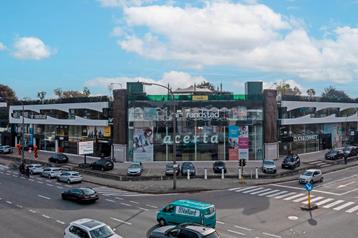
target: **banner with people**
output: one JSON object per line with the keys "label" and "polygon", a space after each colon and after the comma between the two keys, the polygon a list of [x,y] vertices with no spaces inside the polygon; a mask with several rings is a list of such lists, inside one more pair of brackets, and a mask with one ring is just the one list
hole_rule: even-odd
{"label": "banner with people", "polygon": [[240,126],[239,131],[239,137],[238,141],[239,147],[239,159],[243,159],[247,160],[249,157],[249,139],[248,126]]}
{"label": "banner with people", "polygon": [[149,127],[144,127],[146,128],[136,128],[134,129],[133,138],[133,159],[135,162],[152,161],[153,161],[154,154],[153,137],[153,129]]}

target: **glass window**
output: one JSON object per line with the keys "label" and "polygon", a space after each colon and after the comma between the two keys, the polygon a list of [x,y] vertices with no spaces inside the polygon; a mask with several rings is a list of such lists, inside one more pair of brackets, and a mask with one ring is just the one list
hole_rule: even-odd
{"label": "glass window", "polygon": [[94,230],[91,230],[90,233],[92,238],[106,238],[111,236],[115,233],[106,225],[101,227],[100,227]]}
{"label": "glass window", "polygon": [[198,238],[198,235],[191,231],[183,229],[183,230],[180,231],[178,236],[176,237],[181,238]]}

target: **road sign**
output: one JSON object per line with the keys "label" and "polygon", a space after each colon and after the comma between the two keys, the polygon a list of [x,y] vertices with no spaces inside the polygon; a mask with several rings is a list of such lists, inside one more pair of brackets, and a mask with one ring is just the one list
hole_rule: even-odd
{"label": "road sign", "polygon": [[304,188],[307,190],[305,191],[311,192],[313,189],[313,184],[309,183],[306,183],[304,186]]}

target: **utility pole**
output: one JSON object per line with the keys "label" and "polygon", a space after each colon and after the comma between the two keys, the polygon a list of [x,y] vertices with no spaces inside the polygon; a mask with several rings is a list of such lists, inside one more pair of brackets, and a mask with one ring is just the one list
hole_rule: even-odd
{"label": "utility pole", "polygon": [[24,120],[24,103],[22,100],[22,140],[21,145],[22,143],[21,150],[21,162],[23,163],[25,162],[24,153],[25,139],[25,135]]}

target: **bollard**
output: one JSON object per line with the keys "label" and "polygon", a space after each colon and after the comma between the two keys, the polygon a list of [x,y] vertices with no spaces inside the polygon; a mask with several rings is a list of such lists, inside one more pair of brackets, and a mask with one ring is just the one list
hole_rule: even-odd
{"label": "bollard", "polygon": [[190,180],[190,170],[188,168],[187,173],[187,179]]}
{"label": "bollard", "polygon": [[251,168],[250,173],[250,179],[254,178],[253,177],[253,172]]}
{"label": "bollard", "polygon": [[204,179],[207,180],[207,169],[204,169]]}
{"label": "bollard", "polygon": [[238,177],[241,181],[242,178],[241,169],[239,169],[238,172]]}
{"label": "bollard", "polygon": [[224,179],[224,169],[221,169],[221,179]]}
{"label": "bollard", "polygon": [[259,178],[258,173],[258,168],[256,168],[255,173],[255,178],[258,179]]}

